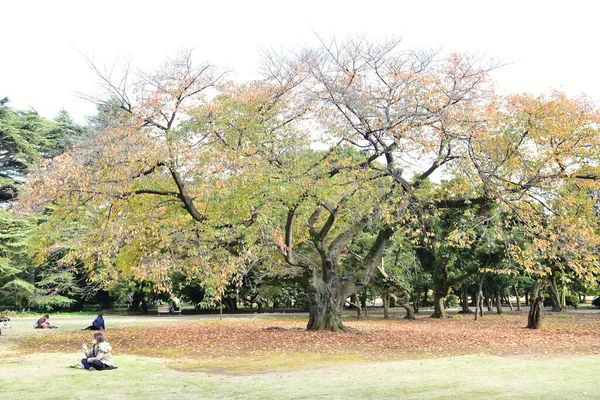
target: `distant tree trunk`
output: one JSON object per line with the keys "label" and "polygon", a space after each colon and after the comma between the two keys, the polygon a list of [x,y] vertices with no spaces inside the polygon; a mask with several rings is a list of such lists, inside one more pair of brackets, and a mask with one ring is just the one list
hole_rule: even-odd
{"label": "distant tree trunk", "polygon": [[147,307],[145,304],[144,295],[142,292],[135,292],[132,297],[131,308],[132,311],[142,312],[145,305],[146,310],[146,311],[143,312],[147,312]]}
{"label": "distant tree trunk", "polygon": [[530,291],[530,311],[529,311],[527,328],[534,329],[539,329],[541,325],[543,313],[543,285],[541,281],[536,281],[532,287]]}
{"label": "distant tree trunk", "polygon": [[71,311],[76,312],[82,311],[84,302],[85,301],[81,298],[71,304],[70,309]]}
{"label": "distant tree trunk", "polygon": [[468,293],[468,287],[467,283],[463,283],[461,286],[461,311],[458,313],[464,314],[468,314],[472,313],[472,312],[469,307],[469,301],[468,303],[469,298]]}
{"label": "distant tree trunk", "polygon": [[237,305],[237,298],[226,297],[222,299],[222,304],[224,305],[227,312],[232,313],[236,312],[238,310]]}
{"label": "distant tree trunk", "polygon": [[401,303],[401,306],[406,310],[406,314],[404,318],[404,319],[411,320],[415,320],[414,310],[413,309],[408,302],[404,303]]}
{"label": "distant tree trunk", "polygon": [[561,306],[561,299],[559,290],[556,282],[556,278],[553,276],[550,280],[548,285],[549,289],[550,296],[552,304],[552,311],[557,312],[562,312],[566,311],[566,307]]}
{"label": "distant tree trunk", "polygon": [[391,308],[395,308],[396,306],[396,300],[393,296],[389,296],[388,299],[388,307]]}
{"label": "distant tree trunk", "polygon": [[357,311],[356,319],[359,320],[363,319],[362,318],[362,309],[361,305],[359,301],[358,295],[356,293],[351,296],[351,304]]}
{"label": "distant tree trunk", "polygon": [[493,310],[492,303],[489,296],[488,296],[486,292],[484,297],[485,301],[485,304],[487,308],[488,312],[492,312]]}
{"label": "distant tree trunk", "polygon": [[447,318],[448,316],[446,309],[444,305],[444,301],[447,294],[440,290],[434,290],[434,311],[432,315],[433,318]]}
{"label": "distant tree trunk", "polygon": [[521,306],[520,297],[517,285],[514,285],[513,288],[515,293],[517,306],[517,311],[521,311]]}
{"label": "distant tree trunk", "polygon": [[413,305],[414,313],[419,313],[419,309],[421,304],[421,291],[414,291],[413,294],[412,298],[413,300]]}
{"label": "distant tree trunk", "polygon": [[384,319],[389,319],[389,301],[390,297],[387,292],[386,292],[382,294],[382,298],[384,315]]}
{"label": "distant tree trunk", "polygon": [[35,268],[31,268],[29,271],[28,276],[28,281],[31,285],[35,285],[36,279],[37,277],[36,270]]}
{"label": "distant tree trunk", "polygon": [[361,308],[364,309],[364,316],[367,317],[368,315],[368,314],[367,296],[366,291],[360,295],[360,300]]}
{"label": "distant tree trunk", "polygon": [[[386,309],[385,311],[386,303],[391,299],[400,304],[405,309],[407,313],[404,319],[407,319],[411,320],[415,319],[413,308],[410,305],[410,293],[402,286],[397,283],[392,279],[390,279],[384,269],[383,265],[379,265],[378,269],[381,274],[386,281],[386,285],[389,289],[384,291],[385,295],[384,306],[384,318],[386,318]],[[398,291],[402,293],[402,297],[398,297],[393,294],[392,291]]]}
{"label": "distant tree trunk", "polygon": [[500,291],[497,291],[495,294],[495,298],[497,314],[501,314],[503,313],[502,306],[502,295]]}
{"label": "distant tree trunk", "polygon": [[483,284],[485,276],[485,273],[482,273],[479,280],[477,292],[475,298],[475,315],[474,319],[477,320],[479,314],[482,318],[484,316],[483,309]]}
{"label": "distant tree trunk", "polygon": [[416,319],[414,315],[414,311],[412,306],[410,304],[410,293],[406,290],[403,288],[398,287],[403,293],[403,297],[399,298],[396,299],[399,304],[406,310],[406,314],[404,318],[408,320],[412,320]]}
{"label": "distant tree trunk", "polygon": [[510,297],[510,290],[509,290],[505,297],[506,303],[507,303],[509,307],[511,312],[515,310],[514,309],[511,302]]}

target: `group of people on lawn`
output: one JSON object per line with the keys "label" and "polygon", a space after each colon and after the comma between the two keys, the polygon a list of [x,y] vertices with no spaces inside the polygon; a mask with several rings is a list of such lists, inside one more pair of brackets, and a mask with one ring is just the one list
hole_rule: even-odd
{"label": "group of people on lawn", "polygon": [[[101,370],[116,369],[112,364],[112,347],[105,339],[103,333],[99,332],[93,334],[91,350],[86,343],[82,345],[85,357],[72,367],[90,370]],[[49,322],[49,315],[47,314],[37,320],[34,324],[34,329],[48,329],[59,328]],[[103,315],[99,313],[90,326],[82,330],[93,330],[104,331],[105,327]]]}
{"label": "group of people on lawn", "polygon": [[[34,329],[48,329],[59,328],[53,324],[49,321],[49,315],[47,314],[37,320],[34,324]],[[82,330],[105,330],[104,320],[102,314],[98,314],[97,318],[93,321],[91,325]]]}
{"label": "group of people on lawn", "polygon": [[[105,339],[103,333],[99,332],[93,334],[91,350],[85,343],[82,346],[85,356],[81,361],[72,367],[77,368],[91,370],[101,370],[116,369],[112,364],[112,347]],[[47,314],[37,320],[34,324],[34,329],[53,329],[58,328],[49,321],[49,315]],[[82,330],[90,330],[105,331],[105,326],[104,319],[102,314],[98,314],[91,325]],[[174,301],[169,309],[170,313],[175,313],[178,309]]]}

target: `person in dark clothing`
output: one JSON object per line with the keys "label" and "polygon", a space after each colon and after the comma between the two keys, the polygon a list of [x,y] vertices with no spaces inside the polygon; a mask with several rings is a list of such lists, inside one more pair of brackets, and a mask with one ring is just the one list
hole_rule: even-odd
{"label": "person in dark clothing", "polygon": [[105,328],[103,316],[102,314],[98,314],[97,318],[93,321],[92,325],[82,330],[105,330]]}

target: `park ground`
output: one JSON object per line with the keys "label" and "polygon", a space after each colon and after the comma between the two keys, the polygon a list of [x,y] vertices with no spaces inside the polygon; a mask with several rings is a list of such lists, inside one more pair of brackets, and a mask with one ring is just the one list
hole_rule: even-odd
{"label": "park ground", "polygon": [[15,318],[0,338],[0,394],[6,399],[186,399],[379,399],[384,398],[439,399],[600,399],[600,312],[545,315],[543,330],[525,329],[527,315],[523,313],[488,315],[476,322],[471,315],[440,320],[418,315],[417,321],[405,321],[400,313],[385,321],[379,314],[358,321],[350,314],[343,319],[350,332],[342,334],[305,331],[306,315],[251,315],[219,318],[202,316],[135,316],[107,317],[106,337],[113,347],[114,361],[119,368],[112,371],[90,371],[68,368],[82,357],[80,349],[83,342],[89,343],[92,333],[79,331],[91,322],[91,316],[58,315],[51,319],[61,329],[33,330],[33,318]]}

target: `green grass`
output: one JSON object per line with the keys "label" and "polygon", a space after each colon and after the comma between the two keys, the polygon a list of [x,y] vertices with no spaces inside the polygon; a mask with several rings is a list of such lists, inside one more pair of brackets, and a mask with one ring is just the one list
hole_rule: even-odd
{"label": "green grass", "polygon": [[[280,372],[240,375],[221,373],[182,371],[167,367],[162,360],[122,355],[117,358],[119,370],[95,372],[65,368],[74,361],[71,355],[40,355],[17,359],[0,365],[0,382],[2,394],[14,399],[160,399],[164,398],[215,399],[374,399],[391,398],[430,399],[577,399],[596,398],[600,386],[594,372],[600,371],[600,357],[558,358],[533,360],[484,356],[469,356],[413,361],[405,361],[371,364],[331,365],[323,369]],[[243,360],[238,361],[243,368]]]}
{"label": "green grass", "polygon": [[[600,398],[600,383],[597,378],[600,368],[600,356],[535,358],[529,357],[497,357],[485,355],[472,355],[383,362],[365,362],[355,357],[331,356],[297,353],[287,356],[277,355],[265,360],[265,368],[256,368],[256,360],[242,357],[228,359],[216,364],[200,358],[183,362],[166,357],[158,358],[120,354],[115,348],[114,360],[119,369],[111,371],[94,372],[67,368],[81,357],[77,348],[69,354],[47,352],[42,354],[18,354],[12,344],[17,340],[34,340],[36,335],[52,335],[53,331],[37,331],[29,328],[31,320],[13,320],[13,328],[0,337],[0,395],[7,399],[207,399],[396,399],[595,399]],[[131,327],[147,325],[148,318],[123,317],[110,319],[111,327]],[[56,318],[62,329],[77,329],[85,326],[89,318]],[[184,319],[151,318],[152,323],[177,323]],[[275,367],[283,363],[289,367],[282,371]]]}

